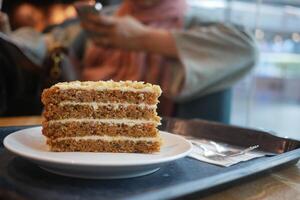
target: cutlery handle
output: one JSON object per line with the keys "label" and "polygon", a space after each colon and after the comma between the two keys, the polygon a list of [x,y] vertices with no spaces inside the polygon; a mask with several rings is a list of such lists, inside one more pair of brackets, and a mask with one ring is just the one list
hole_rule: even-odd
{"label": "cutlery handle", "polygon": [[229,155],[227,155],[231,157],[244,154],[255,149],[259,147],[259,145],[254,145],[256,146],[252,146],[245,149],[235,154]]}

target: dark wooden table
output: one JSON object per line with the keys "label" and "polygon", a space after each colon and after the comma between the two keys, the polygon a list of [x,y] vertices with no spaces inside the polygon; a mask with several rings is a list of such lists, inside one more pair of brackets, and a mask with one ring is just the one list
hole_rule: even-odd
{"label": "dark wooden table", "polygon": [[[300,161],[298,164],[281,170],[268,175],[263,176],[247,182],[237,185],[231,187],[218,192],[208,196],[200,199],[211,200],[236,200],[240,199],[263,200],[289,200],[287,199],[296,200],[300,199]],[[22,117],[0,118],[0,126],[16,126],[33,125],[37,125],[41,124],[42,118],[38,116],[30,116],[26,117]]]}

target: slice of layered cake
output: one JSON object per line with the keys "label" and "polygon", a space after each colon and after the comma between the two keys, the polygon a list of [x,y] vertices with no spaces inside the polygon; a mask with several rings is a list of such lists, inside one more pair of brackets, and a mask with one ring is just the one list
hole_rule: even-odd
{"label": "slice of layered cake", "polygon": [[42,101],[45,106],[43,128],[42,132],[47,138],[47,143],[52,151],[62,152],[69,151],[96,152],[124,152],[149,153],[156,152],[160,150],[161,141],[157,127],[160,122],[160,117],[157,116],[156,107],[157,109],[158,98],[161,94],[161,90],[159,86],[141,82],[124,81],[118,82],[111,81],[85,82],[74,81],[70,82],[59,83],[43,91],[42,97]]}

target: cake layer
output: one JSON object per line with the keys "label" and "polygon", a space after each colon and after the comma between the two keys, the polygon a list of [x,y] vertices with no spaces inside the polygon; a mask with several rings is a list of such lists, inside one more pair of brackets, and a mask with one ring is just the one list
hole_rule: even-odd
{"label": "cake layer", "polygon": [[143,103],[147,104],[154,105],[158,103],[158,98],[160,95],[159,93],[143,92],[137,92],[129,91],[123,92],[119,90],[106,90],[102,91],[92,90],[70,89],[66,90],[62,90],[57,87],[53,87],[44,90],[42,96],[42,101],[45,106],[50,103],[54,104],[58,104],[63,101],[86,102],[98,102],[109,103],[107,102],[114,103],[129,103],[138,104]]}
{"label": "cake layer", "polygon": [[59,106],[72,105],[84,105],[91,106],[95,109],[96,109],[101,106],[109,106],[113,108],[115,110],[120,108],[118,107],[126,107],[135,106],[144,109],[157,109],[157,105],[151,105],[143,103],[138,104],[122,103],[115,103],[107,102],[109,103],[97,102],[81,102],[67,101],[63,101],[58,104]]}
{"label": "cake layer", "polygon": [[98,136],[100,135],[81,136],[66,137],[62,137],[54,139],[51,140],[54,142],[59,141],[70,140],[74,140],[78,141],[83,140],[101,140],[110,142],[115,141],[124,141],[141,142],[139,141],[148,142],[156,142],[160,141],[159,137],[148,137],[150,136],[144,137],[139,137],[121,136],[112,136],[105,134],[105,135]]}
{"label": "cake layer", "polygon": [[141,119],[129,119],[125,118],[121,119],[104,119],[106,118],[101,119],[87,118],[70,118],[66,119],[52,120],[48,121],[49,124],[61,123],[61,124],[77,122],[78,123],[90,122],[95,123],[99,123],[97,124],[103,123],[112,124],[110,125],[119,124],[125,124],[129,126],[132,126],[140,124],[151,124],[160,125],[160,122],[155,121],[151,120]]}
{"label": "cake layer", "polygon": [[45,111],[43,114],[46,120],[52,120],[72,118],[92,118],[96,119],[103,118],[109,119],[112,118],[121,119],[119,118],[138,119],[147,119],[159,122],[160,118],[157,116],[156,109],[150,108],[151,109],[139,107],[135,105],[131,105],[127,106],[118,105],[117,109],[112,105],[106,105],[102,106],[102,105],[96,107],[92,104],[88,105],[89,104],[77,105],[70,105],[66,104],[62,106],[58,106],[53,104],[45,105]]}
{"label": "cake layer", "polygon": [[142,137],[155,137],[159,134],[155,124],[147,123],[149,124],[138,124],[131,126],[124,124],[116,124],[102,123],[84,122],[80,123],[76,122],[64,123],[55,123],[43,122],[43,129],[42,131],[45,136],[51,138],[69,137],[78,136],[102,135],[119,136]]}
{"label": "cake layer", "polygon": [[109,141],[98,139],[100,140],[93,140],[89,139],[85,140],[65,139],[67,140],[47,140],[47,143],[50,147],[50,151],[63,152],[73,152],[77,151],[84,152],[100,152],[129,153],[151,153],[158,152],[160,149],[161,141],[137,141],[123,140]]}

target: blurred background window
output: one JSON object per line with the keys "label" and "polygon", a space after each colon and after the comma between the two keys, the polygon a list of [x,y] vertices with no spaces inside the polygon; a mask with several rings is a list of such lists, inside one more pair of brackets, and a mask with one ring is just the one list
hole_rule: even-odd
{"label": "blurred background window", "polygon": [[300,139],[300,135],[298,132],[300,129],[300,39],[300,0],[252,0],[236,1],[232,0],[222,1],[205,0],[201,1],[194,0],[194,2],[204,2],[203,8],[219,10],[223,14],[224,20],[237,24],[241,24],[252,30],[255,35],[259,47],[260,57],[255,69],[243,80],[238,83],[234,88],[231,117],[231,123],[233,124],[263,129],[277,133],[282,136],[287,136]]}

